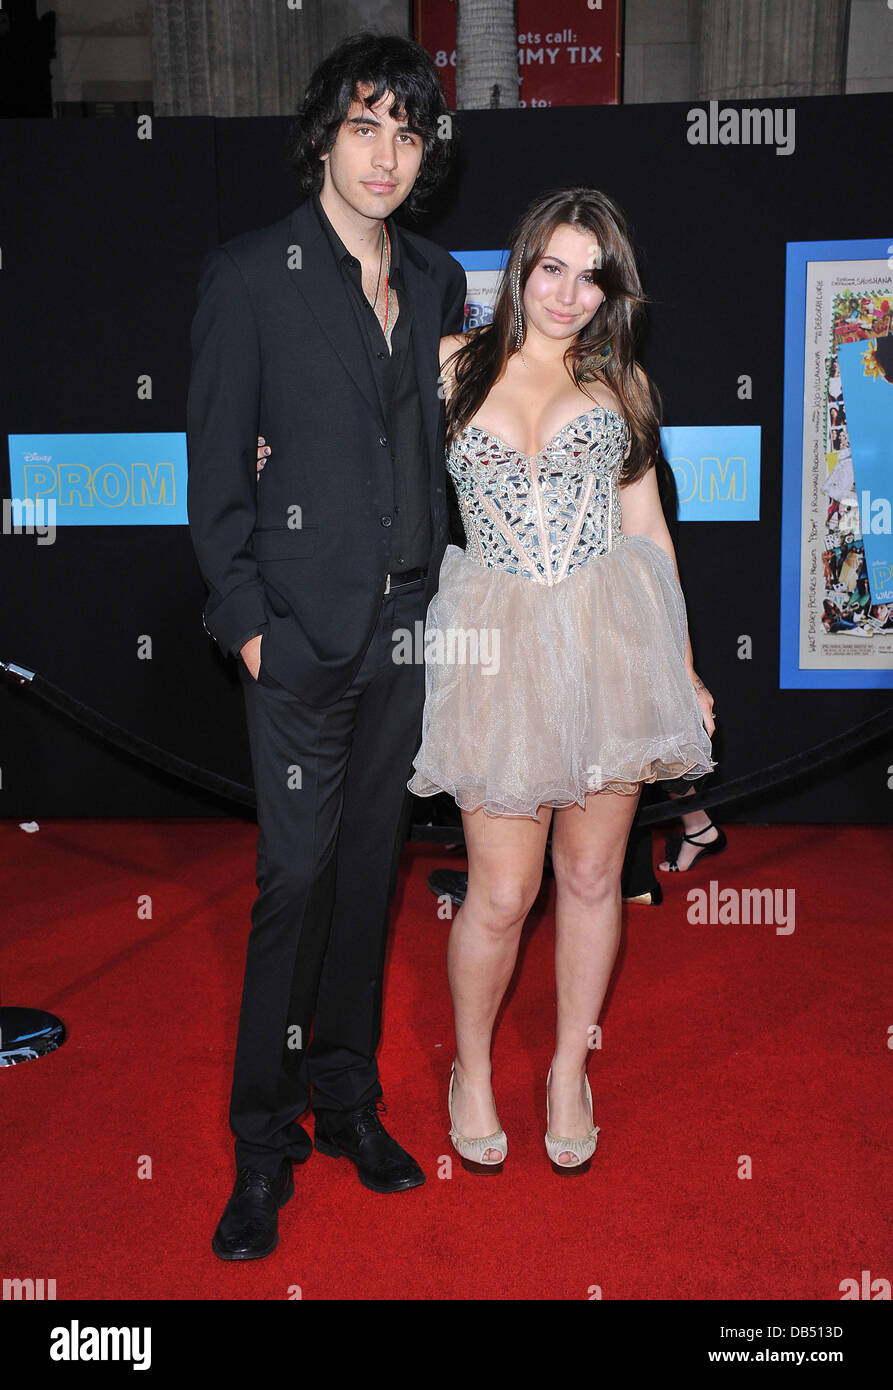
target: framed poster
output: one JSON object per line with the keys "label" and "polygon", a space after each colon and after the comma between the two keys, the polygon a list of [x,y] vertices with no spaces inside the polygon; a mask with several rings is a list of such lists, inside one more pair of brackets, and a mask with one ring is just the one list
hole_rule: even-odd
{"label": "framed poster", "polygon": [[463,332],[491,323],[496,296],[509,256],[508,249],[497,250],[483,250],[455,251],[451,253],[466,272],[466,297],[464,313]]}
{"label": "framed poster", "polygon": [[893,685],[893,536],[890,529],[893,480],[893,238],[881,240],[789,243],[787,247],[785,342],[780,657],[780,688],[887,688]]}

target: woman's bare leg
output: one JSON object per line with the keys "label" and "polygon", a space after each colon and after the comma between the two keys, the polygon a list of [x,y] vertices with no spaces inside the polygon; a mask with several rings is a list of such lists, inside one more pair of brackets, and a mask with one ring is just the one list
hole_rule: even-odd
{"label": "woman's bare leg", "polygon": [[[550,1088],[550,1126],[552,1134],[582,1138],[589,1132],[589,1114],[584,1087],[586,1065],[591,1049],[592,1029],[598,1020],[619,946],[621,915],[621,874],[628,837],[640,796],[603,792],[585,797],[585,809],[577,805],[556,810],[552,838],[552,859],[556,882],[556,945],[557,1029]],[[579,1161],[571,1151],[560,1153],[559,1162],[572,1166]]]}
{"label": "woman's bare leg", "polygon": [[[448,975],[455,1017],[456,1053],[453,1112],[455,1128],[468,1138],[491,1134],[500,1127],[491,1089],[491,1037],[496,1014],[515,965],[522,926],[541,885],[545,847],[552,809],[541,806],[539,823],[531,818],[487,816],[482,808],[462,814],[469,865],[467,895],[453,921],[448,944]],[[487,1150],[483,1157],[486,1161],[498,1161],[498,1150]]]}

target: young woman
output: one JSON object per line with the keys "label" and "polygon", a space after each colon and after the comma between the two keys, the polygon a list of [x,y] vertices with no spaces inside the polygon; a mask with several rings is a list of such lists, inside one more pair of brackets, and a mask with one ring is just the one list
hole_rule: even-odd
{"label": "young woman", "polygon": [[[673,548],[660,505],[654,463],[659,447],[659,424],[648,381],[634,360],[634,328],[645,300],[623,214],[603,192],[582,188],[549,193],[533,202],[516,229],[492,324],[441,343],[447,415],[447,467],[455,482],[468,548],[448,547],[426,622],[426,698],[422,741],[408,788],[419,796],[449,791],[462,811],[469,866],[467,895],[451,926],[447,968],[455,1013],[456,1055],[450,1085],[451,1141],[466,1161],[498,1166],[508,1151],[491,1087],[491,1035],[498,1008],[515,965],[522,926],[539,889],[550,817],[556,890],[557,1029],[547,1086],[546,1152],[559,1169],[575,1168],[589,1160],[598,1140],[585,1066],[620,940],[620,875],[627,838],[643,781],[699,777],[711,769],[712,698],[694,670]],[[487,658],[475,660],[467,634],[474,634]]]}

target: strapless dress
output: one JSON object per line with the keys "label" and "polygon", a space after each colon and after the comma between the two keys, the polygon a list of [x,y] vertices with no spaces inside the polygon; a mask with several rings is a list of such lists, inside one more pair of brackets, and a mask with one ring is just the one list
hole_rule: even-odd
{"label": "strapless dress", "polygon": [[585,796],[603,791],[633,794],[642,782],[702,776],[712,770],[711,745],[685,664],[688,619],[671,557],[649,537],[622,533],[618,475],[629,448],[629,428],[624,416],[597,405],[566,424],[539,454],[526,456],[483,428],[467,425],[449,447],[446,462],[457,492],[468,548],[448,545],[423,630],[426,692],[421,742],[407,787],[418,796],[447,791],[465,811],[483,807],[488,814],[536,817],[538,806],[585,805]]}

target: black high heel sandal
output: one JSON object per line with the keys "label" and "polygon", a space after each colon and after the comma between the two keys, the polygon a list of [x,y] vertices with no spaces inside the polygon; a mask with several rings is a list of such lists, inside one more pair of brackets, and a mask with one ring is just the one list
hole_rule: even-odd
{"label": "black high heel sandal", "polygon": [[[665,844],[665,858],[669,865],[669,871],[689,871],[701,858],[722,852],[727,846],[727,838],[722,828],[717,826],[711,821],[708,825],[692,835],[676,833],[667,837]],[[679,870],[678,858],[683,842],[697,846],[699,838],[712,829],[717,830],[717,839],[699,847],[699,851],[694,857],[686,870]]]}

